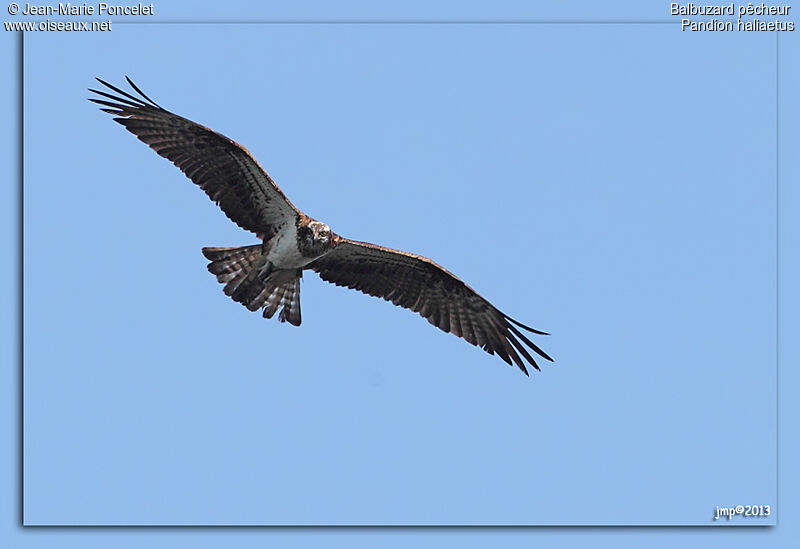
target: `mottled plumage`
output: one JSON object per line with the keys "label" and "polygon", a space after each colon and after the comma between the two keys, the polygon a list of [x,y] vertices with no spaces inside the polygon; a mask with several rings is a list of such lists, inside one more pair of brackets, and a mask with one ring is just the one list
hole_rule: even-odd
{"label": "mottled plumage", "polygon": [[529,349],[547,360],[553,360],[524,334],[523,330],[542,335],[547,334],[524,325],[504,314],[462,281],[428,258],[338,236],[325,224],[312,219],[295,208],[269,176],[245,148],[223,135],[163,109],[151,100],[128,79],[139,98],[99,79],[100,83],[119,95],[92,89],[100,98],[90,99],[160,155],[168,159],[206,192],[233,222],[256,235],[263,243],[250,246],[227,248],[203,248],[203,255],[212,262],[207,267],[224,286],[224,293],[253,311],[262,310],[264,318],[272,318],[280,309],[279,320],[299,326],[301,322],[300,301],[300,282],[303,270],[309,269],[317,272],[323,280],[390,301],[394,304],[418,313],[441,330],[451,333],[518,367],[527,374],[526,363],[539,368]]}

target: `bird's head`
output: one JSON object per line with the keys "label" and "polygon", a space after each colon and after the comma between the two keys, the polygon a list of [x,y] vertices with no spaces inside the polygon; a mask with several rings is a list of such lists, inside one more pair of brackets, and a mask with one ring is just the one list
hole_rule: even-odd
{"label": "bird's head", "polygon": [[298,245],[302,254],[307,257],[319,257],[328,251],[336,245],[336,235],[332,232],[327,224],[306,218],[305,222],[298,223]]}
{"label": "bird's head", "polygon": [[309,224],[314,242],[321,244],[328,244],[332,241],[333,234],[328,225],[322,222],[317,221],[313,221]]}

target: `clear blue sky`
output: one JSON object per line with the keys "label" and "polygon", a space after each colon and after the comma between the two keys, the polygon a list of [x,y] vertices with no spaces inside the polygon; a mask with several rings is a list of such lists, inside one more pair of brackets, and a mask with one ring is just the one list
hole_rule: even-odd
{"label": "clear blue sky", "polygon": [[[775,34],[688,34],[673,25],[120,25],[105,34],[32,33],[25,40],[25,519],[27,524],[710,524],[716,506],[767,504],[777,511],[776,476]],[[552,335],[535,339],[556,361],[529,377],[403,310],[305,274],[302,290],[303,324],[300,328],[261,319],[223,295],[199,248],[255,243],[177,170],[85,100],[96,75],[120,85],[127,74],[160,105],[228,135],[251,150],[296,205],[343,235],[427,255],[459,276],[507,313]],[[508,3],[494,12],[473,7],[383,13],[354,4],[339,14],[330,11],[185,11],[171,3],[163,18],[328,18],[669,19],[666,8],[535,10]],[[796,150],[797,105],[788,101],[783,110],[784,151]],[[797,244],[792,209],[782,202],[782,246]],[[793,159],[784,167],[781,199],[797,202]],[[783,35],[783,63],[797,67],[797,37]],[[796,97],[797,73],[783,71],[784,98]],[[796,254],[781,256],[783,281],[798,269]],[[769,519],[734,519],[737,524],[775,524]]]}

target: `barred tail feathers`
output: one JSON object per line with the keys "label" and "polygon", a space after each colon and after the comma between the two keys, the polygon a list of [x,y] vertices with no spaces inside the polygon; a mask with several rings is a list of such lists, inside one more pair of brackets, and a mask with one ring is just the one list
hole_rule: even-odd
{"label": "barred tail feathers", "polygon": [[279,308],[282,308],[278,318],[282,322],[287,322],[298,327],[301,323],[300,298],[300,279],[302,271],[298,270],[298,276],[281,284],[271,285],[272,290],[266,301],[263,313],[264,318],[271,318]]}
{"label": "barred tail feathers", "polygon": [[217,248],[202,248],[203,255],[211,261],[207,268],[224,286],[224,293],[253,311],[264,308],[263,317],[270,318],[282,307],[278,320],[297,326],[301,323],[299,296],[300,292],[299,284],[302,274],[302,270],[271,273],[263,271],[265,259],[261,252],[261,245],[239,247]]}

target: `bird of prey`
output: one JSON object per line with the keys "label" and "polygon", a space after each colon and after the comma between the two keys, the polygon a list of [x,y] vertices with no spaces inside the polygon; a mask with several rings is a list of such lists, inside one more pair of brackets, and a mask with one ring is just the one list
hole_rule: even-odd
{"label": "bird of prey", "polygon": [[126,77],[129,84],[138,97],[97,78],[107,91],[89,89],[98,96],[90,99],[159,155],[169,160],[206,193],[234,223],[257,236],[259,244],[237,247],[208,247],[201,250],[209,262],[208,269],[224,287],[224,293],[252,311],[263,310],[263,317],[272,318],[280,309],[279,320],[297,326],[301,323],[299,292],[303,270],[314,270],[325,281],[381,298],[418,313],[439,329],[453,334],[517,367],[528,376],[526,362],[538,370],[538,365],[528,349],[546,360],[553,360],[521,331],[547,335],[507,316],[453,274],[426,257],[342,237],[332,232],[328,225],[312,218],[295,208],[267,173],[244,147],[217,132],[161,108]]}

